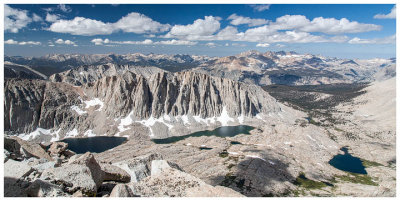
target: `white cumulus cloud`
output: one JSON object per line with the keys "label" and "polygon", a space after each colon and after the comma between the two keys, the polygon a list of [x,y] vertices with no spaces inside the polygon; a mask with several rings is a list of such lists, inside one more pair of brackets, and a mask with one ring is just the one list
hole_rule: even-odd
{"label": "white cumulus cloud", "polygon": [[72,11],[71,7],[64,4],[59,4],[57,7],[57,8],[66,13],[68,13]]}
{"label": "white cumulus cloud", "polygon": [[121,30],[125,32],[135,33],[139,34],[146,33],[155,33],[164,32],[169,30],[170,26],[169,24],[162,24],[158,22],[154,21],[150,18],[142,14],[134,12],[133,12],[123,17],[115,23],[113,24],[113,28],[117,30]]}
{"label": "white cumulus cloud", "polygon": [[61,44],[70,45],[77,46],[76,43],[70,40],[67,40],[59,39],[54,42],[57,44]]}
{"label": "white cumulus cloud", "polygon": [[395,44],[396,42],[396,35],[392,35],[387,37],[381,38],[367,39],[363,39],[356,37],[355,37],[348,41],[348,43],[353,44]]}
{"label": "white cumulus cloud", "polygon": [[235,14],[231,14],[227,19],[232,21],[230,22],[232,25],[236,25],[247,24],[249,26],[256,26],[263,25],[268,23],[268,20],[262,19],[254,19],[247,17],[239,16]]}
{"label": "white cumulus cloud", "polygon": [[373,17],[376,19],[396,19],[396,5],[390,10],[392,11],[388,14],[378,14]]}
{"label": "white cumulus cloud", "polygon": [[271,5],[269,4],[264,4],[262,5],[251,5],[251,8],[252,6],[254,10],[261,12],[266,10],[270,10],[269,9]]}
{"label": "white cumulus cloud", "polygon": [[19,42],[12,39],[10,39],[4,42],[5,44],[14,45],[41,45],[41,42],[35,41],[23,41]]}
{"label": "white cumulus cloud", "polygon": [[24,10],[16,9],[9,7],[11,6],[5,5],[4,6],[4,27],[5,31],[9,31],[13,33],[18,33],[19,30],[25,27],[30,23],[32,22],[32,20],[28,15],[28,11]]}
{"label": "white cumulus cloud", "polygon": [[147,33],[155,33],[164,32],[169,30],[170,26],[169,24],[162,24],[153,20],[145,15],[138,13],[133,12],[123,17],[115,23],[105,23],[101,21],[82,17],[76,17],[71,20],[56,20],[47,30],[60,33],[68,33],[74,35],[82,35],[86,36],[101,35],[108,35],[114,32],[122,31],[124,32],[140,34]]}
{"label": "white cumulus cloud", "polygon": [[203,19],[198,19],[193,22],[193,24],[185,25],[176,25],[171,28],[170,32],[165,35],[166,38],[171,38],[175,37],[180,38],[184,38],[188,40],[193,40],[200,39],[205,37],[210,36],[220,29],[220,21],[219,23],[220,18],[219,17],[209,16],[205,16],[205,18]]}
{"label": "white cumulus cloud", "polygon": [[198,43],[193,41],[178,40],[172,39],[174,40],[157,41],[155,42],[150,39],[146,39],[142,41],[112,41],[108,39],[106,39],[96,38],[90,41],[96,45],[102,45],[110,43],[111,44],[116,44],[135,45],[195,45]]}
{"label": "white cumulus cloud", "polygon": [[47,13],[46,16],[45,20],[48,22],[55,22],[60,19],[60,16],[59,15]]}
{"label": "white cumulus cloud", "polygon": [[255,46],[258,47],[268,47],[271,45],[267,43],[259,43]]}

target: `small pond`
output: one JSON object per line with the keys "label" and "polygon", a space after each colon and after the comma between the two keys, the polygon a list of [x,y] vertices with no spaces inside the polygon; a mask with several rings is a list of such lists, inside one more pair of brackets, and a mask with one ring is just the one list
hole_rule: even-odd
{"label": "small pond", "polygon": [[213,130],[209,130],[196,132],[188,135],[182,136],[177,136],[161,139],[153,139],[152,141],[156,143],[157,144],[165,144],[172,143],[185,139],[189,137],[212,136],[223,137],[232,137],[239,134],[251,134],[248,132],[252,130],[255,128],[250,126],[244,125],[240,125],[238,126],[225,126],[217,128]]}
{"label": "small pond", "polygon": [[88,152],[100,153],[113,148],[121,144],[127,140],[127,138],[123,137],[115,137],[99,136],[95,136],[97,137],[81,138],[69,138],[61,140],[61,142],[69,143],[68,144],[68,149],[72,150],[78,154],[80,154]]}
{"label": "small pond", "polygon": [[346,153],[344,155],[340,154],[337,155],[332,158],[329,162],[329,164],[338,169],[341,170],[353,173],[363,174],[367,174],[367,173],[363,164],[362,163],[361,159],[357,157],[355,157],[348,153],[348,148],[344,147],[342,147],[341,150]]}

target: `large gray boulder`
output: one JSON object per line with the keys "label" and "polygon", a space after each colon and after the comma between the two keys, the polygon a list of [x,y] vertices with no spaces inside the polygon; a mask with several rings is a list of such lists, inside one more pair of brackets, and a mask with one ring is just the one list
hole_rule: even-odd
{"label": "large gray boulder", "polygon": [[129,174],[131,178],[131,182],[137,182],[151,175],[151,165],[153,160],[158,160],[162,159],[162,156],[158,154],[154,153],[142,156],[137,157],[127,161],[118,162],[113,164],[114,165],[124,170]]}
{"label": "large gray boulder", "polygon": [[9,138],[5,138],[5,149],[12,153],[16,156],[20,156],[24,158],[29,158],[33,157],[38,158],[44,158],[50,161],[54,160],[50,157],[50,156],[46,151],[46,150],[42,148],[39,144],[23,140],[17,137],[13,136]]}
{"label": "large gray boulder", "polygon": [[55,156],[60,156],[62,153],[63,152],[68,148],[68,144],[63,142],[53,142],[48,150],[49,153],[50,151],[50,155]]}
{"label": "large gray boulder", "polygon": [[59,186],[39,179],[36,180],[25,190],[28,196],[33,197],[53,197],[68,196]]}
{"label": "large gray boulder", "polygon": [[50,181],[54,183],[61,183],[67,186],[67,190],[71,193],[73,193],[79,190],[86,196],[95,196],[97,191],[104,179],[104,173],[92,154],[87,152],[70,163],[63,166],[46,170],[41,174],[41,179]]}
{"label": "large gray boulder", "polygon": [[124,170],[116,166],[110,164],[104,163],[100,163],[101,170],[104,172],[104,181],[111,181],[122,182],[127,183],[125,182],[130,182],[131,178],[131,176]]}
{"label": "large gray boulder", "polygon": [[110,197],[136,197],[133,192],[129,187],[128,185],[124,184],[117,184],[113,189],[110,195]]}
{"label": "large gray boulder", "polygon": [[21,181],[27,176],[33,172],[33,169],[26,163],[28,162],[21,162],[10,159],[4,163],[4,196],[7,197],[26,197],[26,195],[23,189],[20,184],[20,180]]}
{"label": "large gray boulder", "polygon": [[205,182],[198,178],[177,169],[170,166],[168,162],[164,160],[152,160],[151,176],[145,178],[139,182],[135,183],[131,183],[129,187],[132,189],[133,193],[140,196],[151,197],[166,197],[164,196],[173,197],[244,197],[240,193],[236,192],[231,189],[221,186],[215,187],[205,183]]}
{"label": "large gray boulder", "polygon": [[22,179],[24,177],[29,175],[33,170],[27,163],[28,162],[21,162],[10,159],[5,163],[4,164],[4,177],[14,178],[16,180]]}

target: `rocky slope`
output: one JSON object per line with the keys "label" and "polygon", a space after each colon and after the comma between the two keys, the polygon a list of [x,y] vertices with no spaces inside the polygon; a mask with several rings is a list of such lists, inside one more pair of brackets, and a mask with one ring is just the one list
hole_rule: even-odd
{"label": "rocky slope", "polygon": [[60,142],[52,143],[48,151],[42,148],[41,145],[29,142],[16,138],[4,138],[5,144],[4,197],[125,197],[160,197],[171,196],[212,197],[220,196],[225,197],[241,197],[242,195],[228,188],[220,186],[211,186],[200,179],[182,171],[180,167],[175,164],[165,160],[158,154],[147,154],[111,164],[107,162],[96,160],[95,156],[89,152],[82,154],[76,154],[68,149],[68,144]]}
{"label": "rocky slope", "polygon": [[7,61],[22,65],[26,65],[49,76],[49,75],[76,68],[83,65],[101,65],[111,63],[122,65],[127,65],[147,67],[158,67],[168,71],[174,72],[195,67],[211,59],[210,57],[204,56],[188,55],[178,54],[174,55],[158,54],[147,54],[135,53],[133,54],[123,54],[125,55],[112,54],[52,54],[39,57],[31,57],[5,56],[5,61]]}
{"label": "rocky slope", "polygon": [[316,55],[304,54],[300,54],[293,52],[268,52],[262,53],[255,51],[249,51],[233,56],[224,57],[209,61],[192,70],[197,72],[206,73],[215,76],[223,77],[254,84],[263,85],[277,84],[288,85],[312,85],[342,83],[366,82],[375,81],[374,74],[387,68],[392,69],[395,65],[395,59],[387,59],[353,60],[332,58]]}
{"label": "rocky slope", "polygon": [[[74,69],[84,65],[92,66],[107,65],[111,63],[116,65],[140,67],[156,67],[170,72],[193,71],[204,73],[214,76],[222,77],[253,84],[262,85],[276,84],[293,85],[314,85],[340,83],[369,82],[381,79],[382,74],[392,76],[395,68],[395,59],[370,59],[366,60],[356,59],[342,59],[326,57],[320,55],[300,54],[293,52],[268,52],[262,53],[253,50],[236,55],[224,57],[215,57],[213,58],[205,56],[187,55],[142,54],[138,53],[121,55],[113,54],[94,54],[90,55],[72,54],[54,54],[41,57],[11,57],[5,56],[5,61],[11,62],[22,65],[26,65],[48,76],[68,70]],[[77,78],[83,77],[92,81],[87,75],[74,75],[77,74],[71,71],[69,75]],[[77,73],[85,72],[81,69],[77,69]],[[69,82],[74,82],[74,80],[69,80]]]}
{"label": "rocky slope", "polygon": [[[245,84],[230,80],[191,72],[173,73],[160,72],[147,77],[127,71],[121,75],[107,76],[101,78],[94,82],[87,83],[81,86],[74,86],[67,83],[50,82],[34,80],[22,80],[14,79],[6,80],[5,87],[5,131],[9,134],[18,134],[25,139],[44,141],[56,140],[67,137],[103,135],[132,135],[143,134],[155,138],[161,138],[176,135],[184,135],[195,131],[214,128],[223,125],[254,124],[265,121],[279,121],[292,122],[301,114],[279,103],[267,93],[258,86]],[[27,111],[25,116],[19,115],[23,111]]]}
{"label": "rocky slope", "polygon": [[16,64],[9,62],[5,62],[4,67],[4,77],[7,78],[12,78],[31,79],[47,79],[47,76],[33,69],[28,66]]}

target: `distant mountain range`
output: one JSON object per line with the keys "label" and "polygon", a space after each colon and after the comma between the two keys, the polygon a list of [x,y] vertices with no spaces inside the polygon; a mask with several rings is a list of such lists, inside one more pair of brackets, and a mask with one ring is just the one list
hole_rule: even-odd
{"label": "distant mountain range", "polygon": [[[12,66],[22,65],[26,66],[49,77],[58,73],[64,74],[68,71],[70,76],[77,77],[78,74],[73,72],[83,73],[88,76],[99,78],[99,75],[87,75],[86,69],[92,72],[97,71],[107,65],[111,65],[124,66],[128,70],[144,68],[151,68],[153,72],[155,67],[161,70],[173,72],[192,71],[219,77],[227,78],[242,82],[260,85],[278,84],[291,85],[312,85],[340,83],[369,82],[387,77],[391,77],[395,75],[395,58],[387,59],[370,59],[366,60],[354,59],[340,59],[308,54],[299,54],[295,52],[267,52],[263,53],[256,51],[247,51],[234,56],[220,57],[213,57],[190,55],[141,54],[139,53],[120,55],[114,54],[94,54],[90,55],[76,54],[54,54],[41,57],[13,57],[5,56],[5,59],[8,63],[7,70],[15,73],[6,74],[6,77],[18,77],[21,68]],[[22,77],[27,76],[23,73],[20,73]],[[34,75],[31,79],[38,79]]]}

